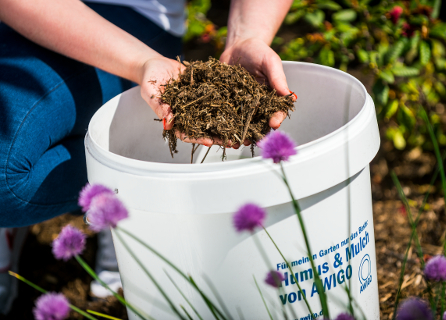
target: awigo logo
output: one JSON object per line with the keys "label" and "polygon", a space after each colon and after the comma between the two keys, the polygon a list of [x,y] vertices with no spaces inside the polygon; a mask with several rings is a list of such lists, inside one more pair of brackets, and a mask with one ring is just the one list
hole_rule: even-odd
{"label": "awigo logo", "polygon": [[372,281],[371,270],[371,260],[369,255],[365,254],[362,259],[360,263],[358,274],[359,279],[361,284],[360,291],[361,294],[368,286],[371,282]]}

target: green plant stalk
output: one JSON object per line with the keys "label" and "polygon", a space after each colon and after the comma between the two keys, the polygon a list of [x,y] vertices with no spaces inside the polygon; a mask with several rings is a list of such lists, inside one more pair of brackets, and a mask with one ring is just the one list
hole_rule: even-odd
{"label": "green plant stalk", "polygon": [[446,286],[446,282],[442,282],[441,287],[442,287],[441,294],[441,308],[440,315],[442,315],[444,314],[445,306],[445,296]]}
{"label": "green plant stalk", "polygon": [[[290,270],[291,275],[293,278],[299,290],[310,313],[310,314],[314,314],[312,311],[308,301],[297,279],[296,278],[291,266],[288,261],[284,256],[271,236],[266,229],[266,228],[263,227],[263,228],[265,232],[268,236],[278,251],[282,258],[285,262]],[[316,270],[313,270],[313,274],[314,272]]]}
{"label": "green plant stalk", "polygon": [[107,319],[116,320],[122,320],[122,319],[107,315],[108,314],[104,314],[96,311],[90,310],[87,309],[87,312],[97,316],[102,317]]}
{"label": "green plant stalk", "polygon": [[270,312],[263,295],[260,289],[256,280],[255,276],[253,274],[253,278],[256,285],[257,289],[258,290],[264,305],[268,313],[270,319],[273,320],[274,320]]}
{"label": "green plant stalk", "polygon": [[[405,267],[407,262],[408,256],[409,251],[413,241],[415,238],[415,243],[418,251],[417,253],[423,268],[424,266],[424,262],[422,250],[419,240],[418,234],[416,228],[418,224],[421,214],[428,197],[429,191],[425,196],[421,208],[419,209],[417,217],[414,222],[411,211],[410,206],[405,195],[403,191],[400,183],[394,171],[391,172],[391,177],[396,187],[401,200],[405,207],[408,214],[409,220],[410,225],[412,229],[411,236],[408,244],[406,250],[405,256],[403,261],[399,280],[399,284],[395,303],[394,310],[394,314],[393,319],[395,319],[400,296],[401,294],[401,288],[405,271]],[[430,297],[432,296],[430,284],[428,282],[427,287]],[[435,179],[431,179],[431,184],[429,188],[433,185]],[[434,178],[436,178],[437,174],[434,174]]]}
{"label": "green plant stalk", "polygon": [[134,253],[129,247],[125,241],[124,241],[119,232],[116,232],[116,235],[127,251],[142,269],[152,282],[157,288],[158,290],[165,299],[170,306],[173,312],[178,315],[179,319],[186,320],[183,316],[177,309],[173,303],[149,271]]}
{"label": "green plant stalk", "polygon": [[203,274],[203,278],[206,283],[214,295],[220,305],[222,309],[225,313],[229,320],[233,320],[232,316],[229,311],[226,307],[222,297],[220,295],[210,279],[208,278],[206,274]]}
{"label": "green plant stalk", "polygon": [[223,314],[210,300],[201,290],[196,284],[192,277],[186,275],[177,267],[157,251],[137,237],[132,234],[126,230],[118,227],[114,230],[119,230],[139,243],[147,249],[157,256],[166,263],[185,279],[192,284],[193,288],[199,293],[204,300],[211,311],[215,316],[215,312],[223,318],[223,320],[227,320],[226,319]]}
{"label": "green plant stalk", "polygon": [[[44,294],[48,292],[47,291],[39,286],[35,284],[21,276],[16,273],[12,272],[13,271],[8,271],[9,274],[14,277],[30,286]],[[71,304],[69,304],[70,309],[75,310],[73,311],[77,312],[82,315],[88,319],[93,320],[97,320],[97,319],[87,313],[75,306]]]}
{"label": "green plant stalk", "polygon": [[[422,106],[420,111],[423,119],[426,124],[430,136],[434,147],[435,154],[440,172],[441,182],[442,184],[443,194],[445,202],[445,210],[446,208],[446,178],[444,169],[443,162],[440,152],[438,142],[435,136],[432,126],[430,122],[427,114],[424,108]],[[443,243],[443,252],[446,256],[446,237]]]}
{"label": "green plant stalk", "polygon": [[319,293],[320,300],[324,318],[330,318],[326,296],[322,283],[322,282],[316,269],[312,255],[310,246],[307,235],[306,230],[301,213],[300,207],[292,192],[291,188],[286,177],[282,162],[279,162],[282,174],[282,178],[287,188],[292,199],[293,206],[299,222],[304,238],[304,239],[311,265],[314,275],[316,287]]}
{"label": "green plant stalk", "polygon": [[176,283],[173,280],[167,272],[165,271],[166,274],[170,280],[176,288],[180,293],[182,296],[192,309],[199,318],[200,320],[204,320],[195,308],[191,303],[180,289]]}
{"label": "green plant stalk", "polygon": [[[208,307],[216,319],[219,319],[218,315],[217,315],[215,306],[212,303],[205,295],[201,290],[198,291],[202,297],[205,301]],[[188,279],[194,288],[195,287],[197,289],[199,288],[191,276],[190,275]],[[222,313],[221,316],[223,317]]]}
{"label": "green plant stalk", "polygon": [[104,282],[103,282],[84,260],[78,255],[74,256],[78,262],[87,272],[87,273],[100,283],[100,284],[112,293],[114,297],[118,299],[119,302],[128,307],[140,317],[141,319],[145,320],[147,319],[143,316],[141,314],[136,308],[129,303],[120,295],[114,291]]}
{"label": "green plant stalk", "polygon": [[180,305],[180,306],[187,316],[189,320],[193,320],[193,319],[187,311],[183,305]]}

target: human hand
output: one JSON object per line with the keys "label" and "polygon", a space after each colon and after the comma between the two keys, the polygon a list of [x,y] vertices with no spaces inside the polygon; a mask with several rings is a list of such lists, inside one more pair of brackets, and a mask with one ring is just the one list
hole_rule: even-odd
{"label": "human hand", "polygon": [[[162,121],[164,130],[171,130],[174,123],[174,119],[171,107],[167,104],[163,103],[160,96],[164,91],[165,87],[163,86],[171,79],[177,79],[186,67],[178,61],[160,56],[161,57],[152,58],[145,62],[142,68],[142,75],[140,83],[141,89],[141,95],[157,115]],[[175,131],[175,136],[184,142],[202,144],[208,146],[208,147],[214,144],[221,145],[223,142],[219,139],[204,138],[192,139],[188,138],[183,132]],[[238,145],[233,145],[230,141],[228,147],[238,147]]]}
{"label": "human hand", "polygon": [[[226,49],[220,57],[220,61],[230,64],[239,64],[248,70],[255,78],[259,82],[267,85],[276,90],[277,94],[282,96],[292,94],[295,101],[297,97],[288,87],[281,60],[279,56],[263,41],[255,38],[250,38],[236,41]],[[279,128],[281,124],[286,117],[286,113],[279,111],[273,115],[269,121],[269,126],[274,129]]]}

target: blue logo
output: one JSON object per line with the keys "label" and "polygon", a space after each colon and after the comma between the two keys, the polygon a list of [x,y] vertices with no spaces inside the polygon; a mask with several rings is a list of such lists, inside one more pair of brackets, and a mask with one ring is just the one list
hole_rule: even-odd
{"label": "blue logo", "polygon": [[370,257],[368,254],[365,254],[362,259],[360,263],[359,268],[358,275],[360,283],[361,283],[360,292],[361,293],[366,289],[371,282],[372,281],[371,270],[372,265]]}

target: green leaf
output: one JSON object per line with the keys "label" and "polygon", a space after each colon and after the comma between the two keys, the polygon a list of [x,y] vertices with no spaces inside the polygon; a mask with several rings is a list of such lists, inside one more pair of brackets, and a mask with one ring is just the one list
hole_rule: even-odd
{"label": "green leaf", "polygon": [[356,19],[357,14],[355,13],[357,12],[352,9],[344,9],[346,10],[341,10],[333,14],[333,18],[335,21],[339,21],[350,22]]}
{"label": "green leaf", "polygon": [[327,66],[334,66],[335,62],[334,56],[334,52],[330,49],[326,47],[325,47],[323,48],[322,48],[319,54],[320,63]]}
{"label": "green leaf", "polygon": [[379,105],[386,105],[388,100],[388,97],[389,89],[388,85],[384,83],[381,79],[378,79],[375,83],[372,89],[375,99],[376,104]]}
{"label": "green leaf", "polygon": [[426,41],[422,41],[420,44],[419,55],[420,53],[420,61],[421,65],[425,65],[429,62],[431,54],[431,51],[429,45]]}
{"label": "green leaf", "polygon": [[384,118],[388,120],[389,119],[397,112],[399,104],[399,101],[397,100],[393,100],[387,105],[387,109],[385,113]]}
{"label": "green leaf", "polygon": [[400,149],[398,150],[403,150],[406,146],[406,141],[401,131],[399,130],[397,130],[394,135],[393,137],[393,141],[395,148]]}
{"label": "green leaf", "polygon": [[396,66],[391,69],[391,72],[396,76],[404,77],[408,77],[415,76],[419,74],[419,69],[412,67],[400,66]]}
{"label": "green leaf", "polygon": [[432,13],[431,14],[431,18],[436,19],[438,18],[440,10],[440,8],[442,1],[440,0],[434,0],[433,9]]}
{"label": "green leaf", "polygon": [[324,12],[320,10],[317,10],[313,12],[308,12],[304,17],[306,21],[310,23],[312,26],[317,27],[321,26],[325,18],[325,16]]}
{"label": "green leaf", "polygon": [[302,17],[305,15],[305,10],[296,10],[298,11],[291,12],[287,14],[285,20],[284,19],[285,24],[292,24],[296,22]]}
{"label": "green leaf", "polygon": [[386,59],[387,63],[392,63],[400,57],[404,49],[404,42],[401,40],[397,42],[387,51]]}
{"label": "green leaf", "polygon": [[429,33],[430,36],[432,36],[443,39],[446,39],[446,23],[442,23],[439,23],[433,26]]}
{"label": "green leaf", "polygon": [[357,56],[360,62],[363,63],[368,63],[369,61],[369,56],[368,52],[362,49],[359,49],[357,53]]}
{"label": "green leaf", "polygon": [[439,81],[435,81],[434,86],[438,94],[443,97],[446,96],[446,88],[443,83]]}
{"label": "green leaf", "polygon": [[316,2],[317,3],[317,7],[321,9],[325,9],[335,11],[337,11],[343,8],[337,3],[333,1],[327,1],[321,0]]}
{"label": "green leaf", "polygon": [[393,83],[395,79],[394,80],[394,76],[391,71],[387,70],[382,70],[378,73],[378,77],[382,79],[388,83]]}
{"label": "green leaf", "polygon": [[444,45],[438,40],[432,40],[432,56],[435,58],[440,58],[445,56],[445,52],[446,52]]}

